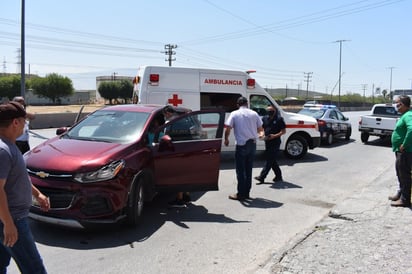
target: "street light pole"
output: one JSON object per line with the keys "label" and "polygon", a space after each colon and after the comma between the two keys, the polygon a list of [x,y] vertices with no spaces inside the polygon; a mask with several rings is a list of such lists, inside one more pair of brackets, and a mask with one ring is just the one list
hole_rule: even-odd
{"label": "street light pole", "polygon": [[342,43],[350,40],[338,40],[334,42],[337,43],[339,43],[339,75],[339,85],[338,92],[339,90],[338,97],[338,108],[340,108],[340,104],[341,86],[341,78],[342,74],[341,72],[342,54]]}
{"label": "street light pole", "polygon": [[391,96],[392,92],[391,94],[392,90],[392,81],[393,69],[396,67],[391,67],[387,68],[390,69],[390,85],[389,92],[389,96]]}
{"label": "street light pole", "polygon": [[21,10],[21,57],[21,61],[20,59],[21,65],[21,95],[24,99],[25,95],[25,0],[22,0],[21,5],[22,3]]}

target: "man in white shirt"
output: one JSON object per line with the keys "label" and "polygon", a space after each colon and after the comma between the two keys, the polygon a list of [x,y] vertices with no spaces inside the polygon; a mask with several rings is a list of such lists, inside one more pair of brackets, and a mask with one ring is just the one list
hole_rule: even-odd
{"label": "man in white shirt", "polygon": [[232,129],[234,130],[236,145],[235,159],[236,163],[236,172],[238,184],[237,187],[237,194],[229,195],[229,199],[240,200],[249,199],[249,197],[251,187],[253,163],[256,150],[256,138],[264,138],[264,130],[262,126],[262,120],[256,112],[248,108],[248,102],[246,97],[239,97],[237,102],[239,109],[231,112],[226,122],[225,139],[224,143],[227,147],[229,144],[229,136]]}

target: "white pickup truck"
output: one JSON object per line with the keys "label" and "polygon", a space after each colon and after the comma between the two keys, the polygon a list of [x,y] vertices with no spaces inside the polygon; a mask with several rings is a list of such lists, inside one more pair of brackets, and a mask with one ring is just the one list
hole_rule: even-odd
{"label": "white pickup truck", "polygon": [[396,125],[397,120],[399,119],[400,115],[392,104],[375,104],[372,109],[370,114],[361,116],[359,122],[359,130],[361,133],[361,140],[363,143],[367,143],[370,136],[378,136],[384,138],[391,135]]}

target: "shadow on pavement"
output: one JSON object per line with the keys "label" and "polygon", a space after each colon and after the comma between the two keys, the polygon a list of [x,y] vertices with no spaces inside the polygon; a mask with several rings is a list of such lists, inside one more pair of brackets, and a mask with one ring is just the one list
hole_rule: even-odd
{"label": "shadow on pavement", "polygon": [[[130,227],[121,224],[111,225],[101,225],[95,229],[85,230],[78,230],[55,226],[38,222],[31,220],[30,225],[36,242],[46,245],[74,249],[83,250],[107,248],[128,245],[132,247],[148,239],[159,229],[169,221],[185,229],[190,229],[190,223],[197,222],[224,223],[247,223],[247,220],[235,220],[222,214],[209,213],[207,208],[201,205],[189,204],[184,208],[170,208],[167,203],[168,199],[160,195],[151,202],[147,203],[142,217],[142,221],[137,227]],[[269,206],[268,202],[259,202],[258,206]]]}

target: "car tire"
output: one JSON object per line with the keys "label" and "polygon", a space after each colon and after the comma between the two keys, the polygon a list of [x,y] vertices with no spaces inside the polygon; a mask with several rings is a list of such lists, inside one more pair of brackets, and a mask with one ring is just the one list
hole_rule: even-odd
{"label": "car tire", "polygon": [[333,134],[332,133],[328,133],[326,139],[326,141],[327,145],[331,145],[333,142]]}
{"label": "car tire", "polygon": [[351,132],[351,128],[349,128],[346,133],[345,138],[346,141],[349,141],[350,140]]}
{"label": "car tire", "polygon": [[361,135],[361,140],[363,143],[367,143],[369,138],[369,133],[365,132],[362,132]]}
{"label": "car tire", "polygon": [[139,224],[141,222],[144,205],[144,196],[145,194],[144,189],[143,182],[140,178],[135,184],[132,191],[129,196],[129,199],[127,207],[127,224],[131,226],[135,226]]}
{"label": "car tire", "polygon": [[306,155],[308,148],[308,144],[305,138],[301,136],[297,135],[293,136],[291,136],[288,140],[286,144],[284,152],[287,157],[291,159],[299,159]]}

